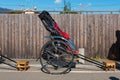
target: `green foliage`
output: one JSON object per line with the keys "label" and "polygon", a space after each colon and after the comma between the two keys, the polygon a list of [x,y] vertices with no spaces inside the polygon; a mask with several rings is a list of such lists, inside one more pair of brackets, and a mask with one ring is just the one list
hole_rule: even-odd
{"label": "green foliage", "polygon": [[78,14],[78,12],[74,11],[62,11],[64,12],[60,12],[60,14]]}
{"label": "green foliage", "polygon": [[71,3],[70,2],[66,2],[66,0],[64,0],[64,5],[63,12],[60,12],[60,14],[78,14],[78,12],[74,11],[71,10]]}
{"label": "green foliage", "polygon": [[8,12],[8,14],[22,14],[24,12],[22,11],[10,11],[12,12]]}

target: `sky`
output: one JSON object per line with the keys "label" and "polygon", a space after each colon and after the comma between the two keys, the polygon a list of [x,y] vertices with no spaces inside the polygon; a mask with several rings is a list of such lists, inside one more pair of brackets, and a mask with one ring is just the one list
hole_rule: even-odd
{"label": "sky", "polygon": [[[41,10],[63,10],[64,2],[64,0],[0,0],[0,7],[5,8],[16,10],[24,9],[22,10],[33,8],[33,7],[40,11]],[[66,2],[70,2],[71,4],[71,9],[74,10],[79,10],[77,11],[82,10],[120,10],[120,0],[66,0]]]}

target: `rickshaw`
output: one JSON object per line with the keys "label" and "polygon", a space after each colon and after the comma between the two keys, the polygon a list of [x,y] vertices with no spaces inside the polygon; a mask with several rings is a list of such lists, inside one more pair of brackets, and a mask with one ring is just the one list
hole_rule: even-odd
{"label": "rickshaw", "polygon": [[39,15],[39,17],[41,20],[46,29],[46,30],[50,32],[50,35],[49,36],[45,36],[45,38],[49,38],[50,40],[44,44],[42,48],[41,49],[39,57],[42,68],[40,69],[44,72],[50,74],[65,74],[70,72],[72,67],[75,66],[75,62],[74,59],[75,57],[80,58],[87,61],[91,62],[101,67],[102,66],[104,65],[101,62],[91,59],[90,58],[80,54],[78,54],[78,51],[74,43],[71,39],[69,35],[65,32],[64,32],[60,29],[58,25],[55,21],[47,11],[42,11]]}

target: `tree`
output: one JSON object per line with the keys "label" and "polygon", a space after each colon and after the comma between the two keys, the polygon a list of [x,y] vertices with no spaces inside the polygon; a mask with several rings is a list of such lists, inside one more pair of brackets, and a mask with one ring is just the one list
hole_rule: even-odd
{"label": "tree", "polygon": [[76,11],[72,11],[71,8],[71,3],[70,2],[66,2],[66,0],[64,0],[64,5],[63,12],[59,13],[62,14],[78,14]]}

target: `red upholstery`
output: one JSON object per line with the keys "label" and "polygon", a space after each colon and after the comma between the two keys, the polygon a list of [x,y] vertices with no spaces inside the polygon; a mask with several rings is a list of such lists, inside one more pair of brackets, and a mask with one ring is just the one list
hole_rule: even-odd
{"label": "red upholstery", "polygon": [[54,26],[56,30],[57,30],[60,35],[68,40],[70,38],[69,35],[69,33],[68,35],[65,31],[64,33],[62,30],[61,31],[57,24],[56,22],[54,25]]}

